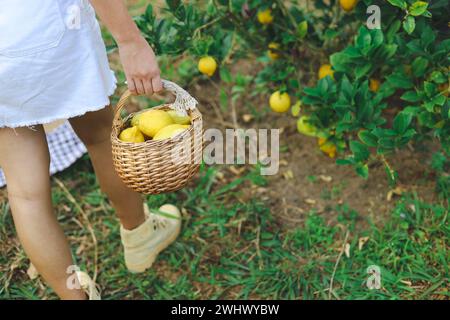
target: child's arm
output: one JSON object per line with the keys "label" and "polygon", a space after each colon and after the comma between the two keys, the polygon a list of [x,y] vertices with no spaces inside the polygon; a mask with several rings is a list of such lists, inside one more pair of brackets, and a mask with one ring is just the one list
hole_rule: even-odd
{"label": "child's arm", "polygon": [[145,94],[150,95],[163,89],[160,77],[160,71],[153,50],[141,35],[136,25],[129,14],[124,0],[90,0],[98,15],[103,22],[112,34],[118,44],[121,61],[125,72],[130,91],[136,94]]}

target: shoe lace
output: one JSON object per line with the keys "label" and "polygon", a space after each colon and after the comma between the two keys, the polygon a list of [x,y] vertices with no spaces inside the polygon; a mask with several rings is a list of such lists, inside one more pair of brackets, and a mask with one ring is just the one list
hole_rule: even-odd
{"label": "shoe lace", "polygon": [[152,219],[153,227],[155,231],[158,229],[163,229],[167,227],[168,225],[167,220],[162,217],[155,215],[153,215]]}

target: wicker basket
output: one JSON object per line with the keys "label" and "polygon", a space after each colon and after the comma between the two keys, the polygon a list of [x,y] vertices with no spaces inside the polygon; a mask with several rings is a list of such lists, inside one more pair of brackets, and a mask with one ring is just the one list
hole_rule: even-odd
{"label": "wicker basket", "polygon": [[[131,93],[127,90],[122,96],[116,107],[111,137],[113,161],[117,173],[128,187],[140,193],[147,194],[157,194],[171,192],[183,188],[194,175],[198,172],[202,157],[203,148],[202,137],[203,133],[202,124],[202,116],[196,107],[196,101],[185,91],[172,82],[163,80],[163,85],[166,90],[173,92],[176,96],[176,101],[172,104],[161,105],[152,109],[175,109],[190,116],[192,120],[191,125],[188,129],[171,139],[159,140],[149,140],[142,143],[130,143],[119,140],[118,136],[136,113],[128,115],[124,120],[121,115],[123,109],[128,103]],[[137,113],[148,111],[144,110]]]}

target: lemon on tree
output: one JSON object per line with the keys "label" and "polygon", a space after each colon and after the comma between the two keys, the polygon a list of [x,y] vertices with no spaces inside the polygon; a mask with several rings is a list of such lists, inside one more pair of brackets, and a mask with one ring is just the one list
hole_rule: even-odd
{"label": "lemon on tree", "polygon": [[291,111],[292,116],[296,117],[300,114],[301,108],[301,100],[299,100],[292,106]]}
{"label": "lemon on tree", "polygon": [[271,109],[276,112],[281,113],[288,111],[291,105],[291,101],[290,97],[288,93],[280,93],[280,91],[275,91],[271,96],[269,102]]}
{"label": "lemon on tree", "polygon": [[159,130],[153,138],[153,140],[159,140],[168,139],[173,137],[189,128],[189,125],[171,124]]}
{"label": "lemon on tree", "polygon": [[340,0],[340,5],[343,10],[347,12],[349,12],[353,10],[356,7],[358,0]]}
{"label": "lemon on tree", "polygon": [[372,78],[370,79],[369,80],[369,89],[373,92],[377,92],[379,89],[381,84],[379,80],[377,79]]}
{"label": "lemon on tree", "polygon": [[269,49],[267,53],[269,57],[273,60],[275,60],[279,59],[280,55],[278,52],[279,48],[280,50],[280,46],[278,43],[272,42],[268,45],[268,47]]}
{"label": "lemon on tree", "polygon": [[140,115],[139,120],[138,126],[139,130],[147,136],[153,138],[159,130],[165,127],[174,123],[173,119],[172,119],[168,113],[162,110],[150,110],[145,112]]}
{"label": "lemon on tree", "polygon": [[305,115],[306,116],[301,116],[297,121],[297,129],[299,133],[309,136],[317,136],[318,132],[316,127],[310,123],[309,124],[310,117]]}
{"label": "lemon on tree", "polygon": [[217,64],[216,60],[212,57],[211,56],[207,56],[201,58],[198,63],[198,69],[201,73],[206,75],[210,77],[213,76],[217,68]]}
{"label": "lemon on tree", "polygon": [[139,143],[145,142],[145,138],[141,131],[135,126],[133,126],[122,131],[119,136],[119,139],[124,142]]}
{"label": "lemon on tree", "polygon": [[268,9],[264,10],[258,11],[257,16],[258,21],[262,24],[265,25],[267,25],[273,22],[274,19],[272,15],[272,11],[271,9]]}
{"label": "lemon on tree", "polygon": [[332,70],[332,66],[329,64],[324,64],[322,65],[321,65],[318,72],[318,76],[319,80],[326,77],[327,76],[329,76],[334,79],[334,71]]}
{"label": "lemon on tree", "polygon": [[337,149],[335,144],[329,141],[328,142],[326,138],[319,138],[318,141],[319,146],[320,150],[326,154],[331,158],[334,158],[336,155]]}

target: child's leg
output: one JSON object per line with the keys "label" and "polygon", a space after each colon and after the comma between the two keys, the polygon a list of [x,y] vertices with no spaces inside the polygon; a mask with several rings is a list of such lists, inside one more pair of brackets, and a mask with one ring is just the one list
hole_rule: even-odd
{"label": "child's leg", "polygon": [[139,226],[145,221],[145,217],[143,209],[143,201],[141,195],[126,187],[114,169],[112,159],[112,152],[110,138],[113,116],[112,109],[108,107],[96,112],[90,112],[80,117],[71,119],[70,122],[73,128],[79,137],[87,147],[92,162],[102,190],[106,193],[111,201],[124,228],[131,230]]}
{"label": "child's leg", "polygon": [[42,126],[37,126],[35,131],[28,128],[10,129],[0,129],[0,165],[4,171],[7,181],[8,197],[17,232],[25,251],[38,271],[49,284],[62,299],[86,299],[85,294],[80,290],[70,290],[66,285],[68,274],[66,274],[67,267],[73,264],[70,250],[63,232],[58,223],[51,204],[51,192],[49,174],[49,154],[44,132]]}

